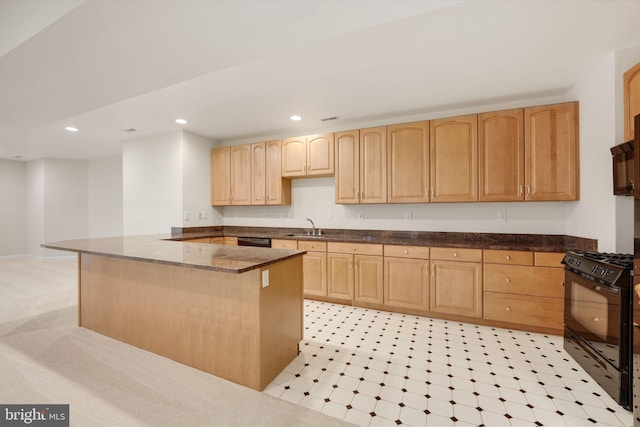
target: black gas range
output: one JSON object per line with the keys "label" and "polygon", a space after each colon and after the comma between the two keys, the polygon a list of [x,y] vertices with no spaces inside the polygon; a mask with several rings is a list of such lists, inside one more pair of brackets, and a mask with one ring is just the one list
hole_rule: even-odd
{"label": "black gas range", "polygon": [[564,258],[565,272],[565,287],[564,316],[565,328],[564,349],[622,406],[630,410],[631,400],[632,327],[631,274],[633,267],[633,255],[577,251],[567,253]]}

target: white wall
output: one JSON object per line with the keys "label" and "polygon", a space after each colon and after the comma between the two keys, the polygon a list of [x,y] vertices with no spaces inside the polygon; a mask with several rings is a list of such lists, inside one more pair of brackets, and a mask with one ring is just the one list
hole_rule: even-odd
{"label": "white wall", "polygon": [[27,226],[27,250],[29,254],[44,256],[44,251],[39,245],[43,243],[44,235],[44,227],[45,207],[44,188],[45,174],[44,159],[27,162],[26,168],[26,185],[25,192],[27,196],[27,206],[26,210]]}
{"label": "white wall", "polygon": [[118,236],[122,235],[123,227],[123,177],[122,156],[119,155],[96,159],[92,159],[88,163],[88,214],[89,218],[88,237],[97,237]]}
{"label": "white wall", "polygon": [[[89,215],[88,210],[88,168],[86,160],[45,159],[44,164],[44,223],[43,234],[40,243],[50,242],[73,239],[86,238],[88,234]],[[68,252],[45,250],[45,255],[69,256]]]}
{"label": "white wall", "polygon": [[598,239],[600,251],[616,251],[616,198],[613,194],[612,185],[612,163],[609,149],[616,144],[615,111],[616,107],[615,84],[615,55],[611,52],[597,68],[590,71],[568,94],[568,98],[577,99],[580,103],[579,121],[580,127],[580,202],[568,205],[567,234]]}
{"label": "white wall", "polygon": [[[182,135],[183,155],[183,172],[182,176],[183,186],[183,198],[182,202],[183,216],[182,226],[187,227],[217,225],[221,225],[223,220],[220,211],[213,208],[210,203],[210,151],[216,144],[210,139],[185,131]],[[189,220],[184,216],[188,212]]]}
{"label": "white wall", "polygon": [[0,204],[0,256],[23,254],[27,253],[27,195],[25,190],[26,186],[26,163],[21,161],[4,160],[0,160]]}
{"label": "white wall", "polygon": [[[123,231],[125,235],[168,233],[172,227],[183,225],[188,226],[201,226],[221,224],[221,215],[210,206],[210,150],[215,142],[200,136],[180,130],[125,142],[123,149]],[[185,211],[189,212],[190,217],[188,221],[183,220]],[[199,218],[199,213],[205,213],[207,218]]]}

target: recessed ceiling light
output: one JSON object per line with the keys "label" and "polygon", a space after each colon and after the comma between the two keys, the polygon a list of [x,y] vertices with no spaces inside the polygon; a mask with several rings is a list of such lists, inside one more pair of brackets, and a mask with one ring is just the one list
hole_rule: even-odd
{"label": "recessed ceiling light", "polygon": [[175,120],[175,122],[182,125],[187,124],[187,120],[180,118],[179,118]]}
{"label": "recessed ceiling light", "polygon": [[65,127],[65,131],[66,130],[69,132],[78,132],[79,129],[75,127],[70,126],[66,126],[68,127]]}
{"label": "recessed ceiling light", "polygon": [[299,121],[303,118],[299,115],[293,115],[289,118],[293,121]]}

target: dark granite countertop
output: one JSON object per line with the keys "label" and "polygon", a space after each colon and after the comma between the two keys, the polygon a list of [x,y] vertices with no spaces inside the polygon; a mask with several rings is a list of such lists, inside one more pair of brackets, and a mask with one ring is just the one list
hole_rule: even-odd
{"label": "dark granite countertop", "polygon": [[210,227],[172,228],[171,238],[177,240],[193,239],[203,237],[235,236],[268,237],[278,239],[307,240],[334,242],[352,242],[439,247],[512,250],[520,250],[546,252],[565,252],[571,250],[597,250],[597,240],[563,235],[484,233],[443,232],[367,230],[325,229],[321,236],[310,236],[306,234],[309,229],[291,228],[249,227],[231,226],[216,226]]}
{"label": "dark granite countertop", "polygon": [[221,245],[171,241],[173,235],[167,234],[131,236],[71,240],[42,244],[47,248],[81,253],[130,259],[147,262],[167,264],[212,270],[231,273],[241,273],[305,254],[307,252],[295,250],[229,246]]}

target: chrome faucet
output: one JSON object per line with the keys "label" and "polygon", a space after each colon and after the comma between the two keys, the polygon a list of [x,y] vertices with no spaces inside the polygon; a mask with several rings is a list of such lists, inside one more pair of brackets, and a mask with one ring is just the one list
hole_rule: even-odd
{"label": "chrome faucet", "polygon": [[316,233],[316,228],[314,223],[311,219],[307,218],[306,217],[306,221],[310,222],[312,227],[311,235],[315,235]]}

